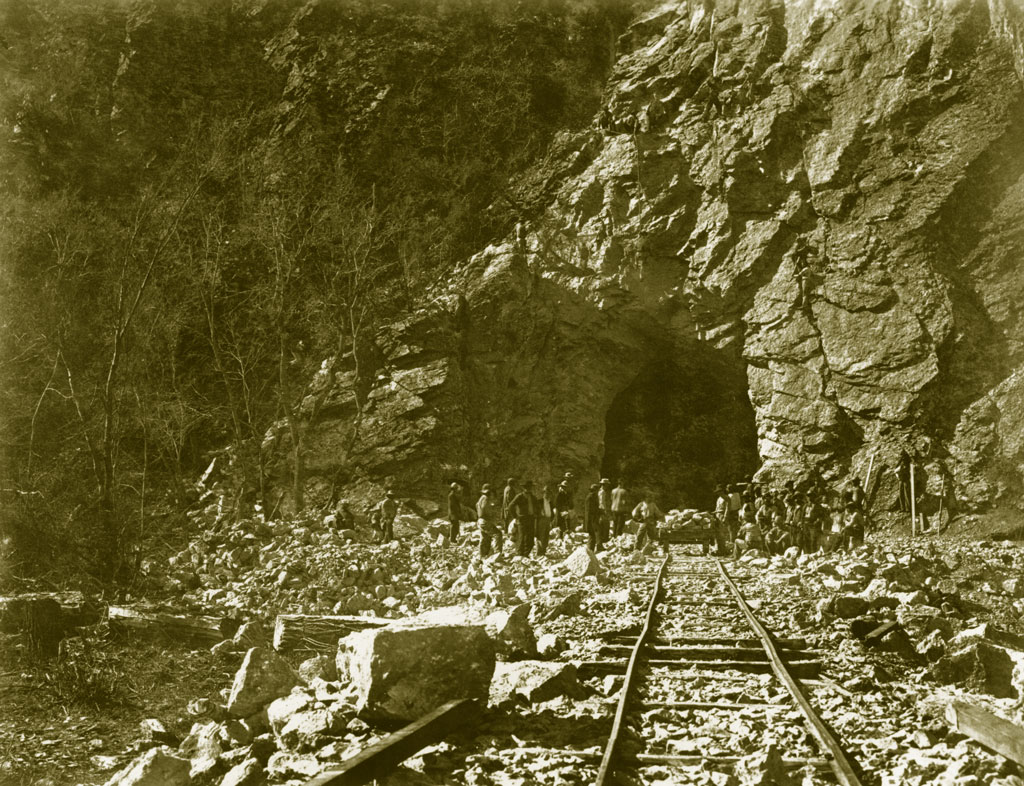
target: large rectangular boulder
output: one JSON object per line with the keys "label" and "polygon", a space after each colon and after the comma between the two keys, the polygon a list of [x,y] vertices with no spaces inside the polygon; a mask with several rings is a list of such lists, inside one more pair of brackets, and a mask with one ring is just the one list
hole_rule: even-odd
{"label": "large rectangular boulder", "polygon": [[339,641],[337,657],[339,680],[350,683],[356,695],[356,708],[362,718],[390,723],[412,721],[450,701],[465,698],[486,700],[495,666],[495,646],[483,625],[472,625],[407,623],[354,633]]}

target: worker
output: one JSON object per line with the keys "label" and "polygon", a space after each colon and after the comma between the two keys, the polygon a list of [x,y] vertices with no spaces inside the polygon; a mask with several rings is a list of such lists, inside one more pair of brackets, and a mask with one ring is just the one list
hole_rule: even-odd
{"label": "worker", "polygon": [[536,556],[542,556],[546,554],[554,512],[554,496],[550,482],[544,485],[535,526]]}
{"label": "worker", "polygon": [[618,537],[623,534],[625,527],[625,523],[628,513],[628,495],[627,491],[623,486],[622,480],[620,479],[611,493],[612,531],[613,537]]}
{"label": "worker", "polygon": [[452,482],[448,496],[449,538],[453,544],[459,540],[461,522],[465,514],[461,488],[459,482]]}
{"label": "worker", "polygon": [[731,535],[728,518],[729,508],[729,499],[725,487],[720,484],[716,486],[715,521],[715,528],[716,548],[718,556],[725,556],[729,550],[729,544],[731,540]]}
{"label": "worker", "polygon": [[603,545],[600,527],[599,484],[592,484],[585,499],[584,516],[585,531],[588,537],[588,545],[591,550],[597,552]]}
{"label": "worker", "polygon": [[501,509],[502,521],[503,525],[507,527],[513,517],[511,509],[511,501],[517,492],[514,478],[508,478],[503,492]]}
{"label": "worker", "polygon": [[609,540],[611,531],[612,517],[612,484],[610,479],[606,478],[602,478],[599,484],[598,496],[599,518],[599,531],[602,544],[606,544]]}
{"label": "worker", "polygon": [[847,504],[843,530],[842,532],[843,544],[846,549],[850,551],[864,544],[864,519],[863,514],[855,503],[851,501]]}
{"label": "worker", "polygon": [[382,535],[382,543],[387,543],[394,540],[394,523],[398,510],[398,505],[393,490],[387,489],[385,493],[385,497],[381,502],[379,506],[380,517],[379,518]]}
{"label": "worker", "polygon": [[739,492],[739,487],[735,484],[728,485],[728,501],[729,501],[727,522],[729,526],[731,537],[734,538],[738,529],[739,523],[739,512],[742,506],[742,498]]}
{"label": "worker", "polygon": [[738,558],[747,551],[753,549],[764,550],[765,546],[762,531],[755,521],[749,521],[743,523],[737,532],[737,536],[734,542],[734,558]]}
{"label": "worker", "polygon": [[479,554],[483,558],[490,557],[495,539],[498,543],[497,552],[502,553],[503,539],[501,529],[500,510],[493,497],[489,484],[484,484],[481,489],[481,495],[477,502],[476,509],[480,534]]}
{"label": "worker", "polygon": [[563,480],[558,487],[555,499],[554,518],[553,522],[555,527],[559,529],[560,534],[567,534],[570,530],[572,526],[571,518],[572,512],[572,497],[567,482]]}
{"label": "worker", "polygon": [[643,500],[632,510],[632,519],[639,524],[633,548],[638,551],[644,548],[648,540],[653,541],[657,540],[657,523],[665,517],[656,504]]}
{"label": "worker", "polygon": [[535,537],[535,529],[540,503],[534,494],[532,481],[528,480],[523,482],[522,487],[509,503],[517,525],[516,534],[516,553],[523,557],[529,556],[533,548]]}

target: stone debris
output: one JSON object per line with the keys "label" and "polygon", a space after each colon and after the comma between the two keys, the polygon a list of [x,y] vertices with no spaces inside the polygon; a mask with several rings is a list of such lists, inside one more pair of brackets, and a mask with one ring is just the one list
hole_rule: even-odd
{"label": "stone debris", "polygon": [[157,747],[146,751],[106,782],[105,786],[184,786],[190,782],[190,772],[191,766],[189,760],[178,756],[168,747]]}
{"label": "stone debris", "polygon": [[236,674],[227,703],[227,712],[236,717],[246,717],[258,711],[272,700],[288,692],[297,680],[297,675],[286,660],[268,648],[254,647],[247,652],[241,666]]}
{"label": "stone debris", "polygon": [[532,603],[522,603],[509,610],[497,610],[484,619],[487,632],[496,643],[498,657],[503,660],[522,660],[536,657],[538,653],[537,637],[529,621],[529,617],[532,610]]}
{"label": "stone debris", "polygon": [[549,701],[560,696],[568,696],[572,698],[583,698],[588,694],[577,678],[575,665],[565,663],[553,663],[542,661],[523,660],[512,663],[497,663],[490,687],[489,700],[491,705],[498,706],[510,701],[521,701],[532,704]]}

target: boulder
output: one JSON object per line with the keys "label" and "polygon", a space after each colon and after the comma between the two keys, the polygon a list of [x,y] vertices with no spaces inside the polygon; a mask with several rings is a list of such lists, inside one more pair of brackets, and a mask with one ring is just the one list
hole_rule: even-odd
{"label": "boulder", "polygon": [[140,722],[140,731],[142,741],[156,745],[164,745],[172,747],[177,747],[181,741],[174,733],[170,732],[160,720],[153,718],[149,718]]}
{"label": "boulder", "polygon": [[916,646],[916,651],[930,662],[935,662],[942,658],[946,653],[946,642],[939,630],[933,630],[924,637]]}
{"label": "boulder", "polygon": [[1017,578],[1011,578],[1002,582],[1002,588],[1005,593],[1014,598],[1024,598],[1024,580]]}
{"label": "boulder", "polygon": [[330,656],[321,654],[312,657],[300,664],[298,671],[299,676],[303,682],[309,685],[316,679],[323,680],[329,682],[336,680],[337,674],[335,660]]}
{"label": "boulder", "polygon": [[258,759],[248,758],[232,768],[221,781],[219,786],[259,786],[265,779],[264,768]]}
{"label": "boulder", "polygon": [[147,751],[135,759],[106,782],[106,786],[184,786],[189,783],[191,766],[189,760],[179,757],[167,747],[157,747]]}
{"label": "boulder", "polygon": [[227,704],[227,712],[236,717],[246,717],[256,712],[273,700],[288,693],[298,680],[298,676],[285,659],[270,649],[262,647],[253,647],[247,652],[241,665],[235,676]]}
{"label": "boulder", "polygon": [[258,620],[251,620],[241,624],[235,634],[232,640],[239,649],[254,647],[263,645],[270,642],[271,638],[263,628]]}
{"label": "boulder", "polygon": [[578,589],[563,596],[554,597],[545,603],[535,614],[537,621],[550,621],[562,616],[573,616],[579,613],[581,608],[583,595]]}
{"label": "boulder", "polygon": [[494,707],[510,701],[532,704],[543,702],[563,695],[575,698],[585,698],[586,692],[578,681],[575,666],[567,663],[554,663],[532,660],[526,660],[513,663],[500,663],[496,665],[490,688],[490,702]]}
{"label": "boulder", "polygon": [[179,751],[194,761],[207,760],[216,760],[223,752],[221,741],[221,724],[211,721],[204,723],[194,723],[189,733],[179,746]]}
{"label": "boulder", "polygon": [[359,715],[372,720],[409,722],[416,719],[448,701],[464,698],[487,698],[495,664],[495,647],[484,626],[464,625],[435,625],[411,623],[357,632],[339,641],[337,659],[339,680],[350,682]]}
{"label": "boulder", "polygon": [[528,620],[533,606],[529,603],[522,603],[510,610],[500,610],[493,613],[484,620],[487,632],[495,642],[497,655],[504,660],[519,660],[537,657],[537,638]]}
{"label": "boulder", "polygon": [[571,574],[579,578],[592,575],[597,575],[600,569],[600,563],[594,552],[588,546],[582,545],[571,553],[563,563],[563,567],[567,569]]}
{"label": "boulder", "polygon": [[934,679],[943,684],[960,684],[972,690],[989,694],[997,698],[1016,698],[1018,694],[1013,682],[1014,662],[1005,650],[987,643],[978,641],[959,651],[941,658],[931,667],[931,673]]}

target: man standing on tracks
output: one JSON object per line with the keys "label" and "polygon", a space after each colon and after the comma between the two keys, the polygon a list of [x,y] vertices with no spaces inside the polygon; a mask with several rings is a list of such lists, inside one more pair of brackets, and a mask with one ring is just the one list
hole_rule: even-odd
{"label": "man standing on tracks", "polygon": [[522,484],[522,488],[511,500],[510,505],[517,524],[516,539],[516,553],[520,556],[527,557],[532,550],[535,538],[535,532],[539,503],[533,492],[533,484],[529,479]]}
{"label": "man standing on tracks", "polygon": [[585,499],[584,518],[585,530],[588,536],[588,545],[591,550],[596,552],[602,547],[603,543],[601,539],[600,520],[601,513],[599,502],[599,484],[592,484]]}
{"label": "man standing on tracks", "polygon": [[657,524],[664,516],[660,509],[652,502],[641,500],[632,512],[632,519],[638,523],[638,528],[634,544],[634,550],[639,551],[643,549],[648,540],[653,541],[657,539]]}
{"label": "man standing on tracks", "polygon": [[742,497],[736,484],[730,484],[728,487],[728,514],[727,521],[730,531],[731,537],[735,538],[739,525],[739,512],[743,503]]}
{"label": "man standing on tracks", "polygon": [[628,513],[628,506],[627,493],[620,478],[618,483],[612,491],[611,496],[611,506],[613,526],[612,529],[612,536],[617,537],[622,535],[624,531],[626,518]]}
{"label": "man standing on tracks", "polygon": [[497,539],[498,545],[497,549],[500,556],[503,545],[503,540],[499,507],[493,497],[489,484],[484,484],[481,489],[481,495],[477,502],[476,509],[480,534],[479,554],[483,559],[491,555],[493,542]]}
{"label": "man standing on tracks", "polygon": [[715,518],[715,525],[716,553],[720,556],[727,556],[730,552],[731,533],[729,527],[728,517],[729,511],[729,499],[725,489],[722,485],[718,485],[716,489]]}

